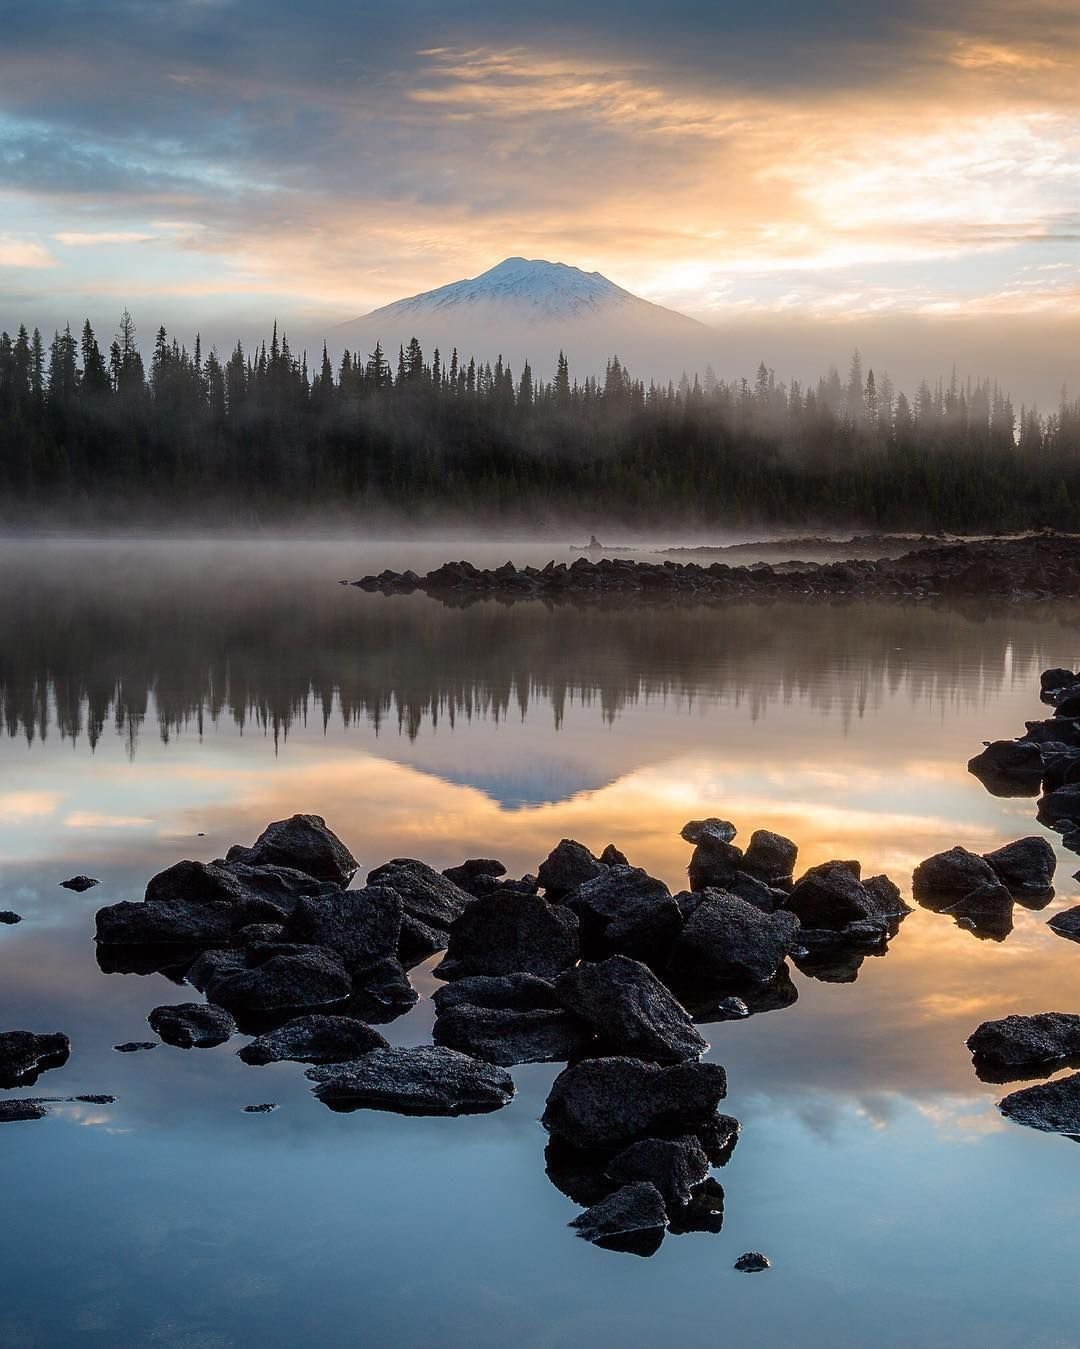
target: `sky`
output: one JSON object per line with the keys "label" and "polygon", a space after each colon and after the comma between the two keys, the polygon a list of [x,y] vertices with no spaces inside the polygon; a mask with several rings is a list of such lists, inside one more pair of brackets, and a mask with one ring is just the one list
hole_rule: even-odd
{"label": "sky", "polygon": [[507,0],[415,0],[407,6],[287,0],[66,0],[19,6],[0,0],[0,326],[93,319],[109,336],[126,305],[147,339],[160,321],[187,337],[197,328],[224,346],[280,322],[307,337],[392,300],[480,272],[511,253],[572,263],[718,327],[720,358],[743,373],[763,356],[786,376],[817,357],[876,343],[902,375],[951,356],[963,367],[1048,392],[1080,377],[1080,7],[1071,0],[902,0],[892,3],[674,0],[663,6],[620,0],[515,6]]}

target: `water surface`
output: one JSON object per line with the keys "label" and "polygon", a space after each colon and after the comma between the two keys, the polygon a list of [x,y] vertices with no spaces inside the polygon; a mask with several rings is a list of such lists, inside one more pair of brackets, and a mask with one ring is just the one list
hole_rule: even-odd
{"label": "water surface", "polygon": [[[1019,908],[1007,942],[980,941],[939,915],[916,910],[883,958],[868,958],[854,982],[826,983],[792,971],[799,999],[788,1009],[703,1029],[730,1078],[729,1108],[744,1134],[727,1168],[724,1232],[671,1238],[647,1262],[588,1247],[565,1227],[578,1210],[545,1178],[539,1117],[556,1065],[516,1067],[517,1099],[500,1113],[451,1121],[329,1112],[310,1096],[299,1065],[246,1068],[233,1049],[115,1054],[115,1042],[148,1038],[148,1009],[190,996],[161,976],[103,976],[93,959],[93,914],[100,905],[139,896],[149,875],[183,857],[212,858],[294,810],[322,813],[368,870],[391,856],[417,856],[438,867],[493,854],[521,875],[566,835],[599,850],[609,841],[678,889],[691,851],[677,834],[685,819],[712,813],[795,837],[802,865],[851,855],[909,889],[913,864],[954,842],[981,851],[1038,829],[1030,801],[991,798],[963,767],[984,739],[1013,735],[1040,713],[1036,679],[1043,666],[1080,664],[1080,608],[940,607],[885,604],[551,607],[534,602],[447,607],[422,595],[386,598],[336,584],[384,566],[425,568],[462,553],[483,564],[571,557],[548,546],[32,541],[0,543],[0,903],[26,920],[0,932],[0,1023],[71,1034],[73,1055],[32,1090],[43,1095],[115,1094],[114,1106],[61,1105],[44,1121],[2,1127],[6,1195],[0,1345],[579,1345],[1075,1345],[1077,1147],[1004,1122],[994,1107],[1003,1090],[976,1080],[963,1041],[980,1020],[1014,1011],[1079,1010],[1080,949],[1050,932],[1046,918],[1077,901],[1073,858],[1062,853],[1056,901],[1042,913]],[[401,1044],[429,1038],[428,998],[386,1032]],[[753,1278],[730,1268],[745,1249],[766,1250],[776,1268]],[[75,871],[103,882],[81,898],[57,886]],[[276,1100],[271,1116],[244,1115],[242,1105]],[[413,978],[424,993],[436,985],[424,967]]]}

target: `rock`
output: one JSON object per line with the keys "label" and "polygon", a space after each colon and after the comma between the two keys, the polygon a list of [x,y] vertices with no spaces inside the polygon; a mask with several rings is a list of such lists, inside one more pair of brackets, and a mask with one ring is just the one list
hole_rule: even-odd
{"label": "rock", "polygon": [[1031,894],[1042,895],[1052,891],[1056,860],[1053,848],[1046,839],[1038,836],[1028,836],[983,855],[983,860],[989,864],[1001,882],[1015,895]]}
{"label": "rock", "polygon": [[206,992],[209,999],[248,1021],[263,1019],[290,1019],[305,1012],[335,1009],[347,1002],[352,991],[352,982],[338,957],[328,950],[308,951],[275,955],[264,963],[253,968],[223,974],[209,985]]}
{"label": "rock", "polygon": [[[1048,743],[1041,746],[1042,773],[1041,782],[1044,792],[1056,791],[1060,788],[1077,784],[1080,780],[1080,752],[1077,748],[1061,744]],[[1038,795],[1037,790],[1031,794]]]}
{"label": "rock", "polygon": [[801,972],[812,978],[831,983],[850,983],[855,981],[861,967],[868,955],[885,953],[887,946],[887,934],[880,924],[869,920],[849,925],[842,929],[816,929],[800,928],[795,940],[797,947],[792,954],[792,960]]}
{"label": "rock", "polygon": [[[750,1016],[791,1007],[798,999],[798,989],[792,980],[789,968],[785,960],[774,979],[758,987],[743,987],[737,999],[725,993],[723,986],[697,983],[681,979],[673,981],[680,1001],[699,1025],[734,1019],[733,1013],[734,1003],[743,1002]],[[792,942],[797,944],[797,935]]]}
{"label": "rock", "polygon": [[592,1027],[606,1053],[636,1057],[658,1063],[675,1063],[697,1059],[709,1046],[694,1026],[690,1016],[646,965],[619,954],[596,964],[583,963],[561,974],[555,982],[556,995],[565,1009]]}
{"label": "rock", "polygon": [[202,953],[191,965],[186,972],[187,982],[204,994],[212,983],[225,975],[248,969],[248,959],[244,951],[229,949],[211,949]]}
{"label": "rock", "polygon": [[697,1232],[717,1234],[723,1230],[725,1197],[723,1187],[714,1178],[710,1177],[695,1189],[689,1202],[684,1206],[669,1210],[668,1230],[673,1236]]}
{"label": "rock", "polygon": [[477,897],[485,891],[483,884],[477,889],[473,888],[478,879],[482,882],[505,876],[507,869],[503,863],[494,859],[468,859],[459,866],[445,869],[441,874],[454,885]]}
{"label": "rock", "polygon": [[744,1019],[751,1014],[749,1006],[744,999],[733,996],[719,1000],[717,1005],[718,1019],[725,1020]]}
{"label": "rock", "polygon": [[803,926],[809,928],[842,928],[851,923],[874,917],[878,911],[878,901],[873,892],[869,892],[858,877],[858,863],[843,861],[831,861],[809,869],[794,886],[786,901],[785,907],[797,915]]}
{"label": "rock", "polygon": [[404,966],[410,969],[446,947],[448,936],[447,929],[433,927],[423,923],[408,914],[403,913],[397,950],[397,957]]}
{"label": "rock", "polygon": [[226,945],[231,937],[232,914],[230,905],[222,902],[207,903],[187,900],[156,900],[143,902],[124,901],[98,910],[96,917],[96,938],[99,944],[110,946],[175,946],[198,950]]}
{"label": "rock", "polygon": [[59,883],[61,887],[71,890],[78,893],[81,893],[99,884],[99,880],[83,875],[77,875]]}
{"label": "rock", "polygon": [[252,923],[235,931],[235,938],[242,947],[257,947],[271,944],[281,946],[290,944],[288,930],[283,923]]}
{"label": "rock", "polygon": [[1080,681],[1080,675],[1060,667],[1054,667],[1043,671],[1040,677],[1040,689],[1044,692],[1050,692],[1066,688]]}
{"label": "rock", "polygon": [[474,896],[422,862],[411,859],[396,859],[368,873],[368,885],[389,886],[400,896],[403,912],[425,926],[445,931],[470,906]]}
{"label": "rock", "polygon": [[742,860],[742,868],[771,885],[792,876],[798,858],[798,847],[792,840],[767,830],[758,830],[753,833]]}
{"label": "rock", "polygon": [[876,875],[861,881],[864,889],[871,897],[874,907],[874,914],[871,921],[876,921],[880,918],[886,920],[886,926],[896,926],[888,920],[898,920],[912,912],[911,907],[903,900],[899,887],[885,875]]}
{"label": "rock", "polygon": [[538,882],[549,900],[557,900],[593,878],[604,873],[604,865],[583,845],[573,840],[563,839],[538,868]]}
{"label": "rock", "polygon": [[408,1012],[418,1002],[418,996],[401,964],[395,959],[390,958],[368,968],[354,982],[352,995],[347,1004],[340,1009],[341,1013],[372,1024],[387,1024]]}
{"label": "rock", "polygon": [[1075,941],[1080,941],[1080,906],[1057,913],[1048,921],[1048,925],[1056,934]]}
{"label": "rock", "polygon": [[186,1003],[172,1006],[159,1006],[151,1011],[147,1019],[154,1032],[167,1044],[183,1049],[213,1047],[226,1042],[236,1031],[236,1024],[231,1014],[223,1008],[209,1004]]}
{"label": "rock", "polygon": [[771,913],[781,908],[786,904],[788,892],[770,885],[758,877],[746,871],[735,870],[729,874],[722,888],[764,912]]}
{"label": "rock", "polygon": [[0,1100],[0,1123],[26,1121],[44,1118],[48,1112],[45,1106],[38,1101],[27,1099],[23,1100]]}
{"label": "rock", "polygon": [[148,882],[144,896],[147,901],[217,902],[234,903],[244,897],[244,888],[237,876],[222,864],[207,864],[197,861],[183,860],[157,874]]}
{"label": "rock", "polygon": [[129,1053],[156,1049],[158,1047],[156,1042],[136,1042],[132,1041],[115,1045],[113,1050],[123,1053]]}
{"label": "rock", "polygon": [[0,911],[0,924],[7,925],[14,925],[20,923],[22,920],[21,916],[12,911]]}
{"label": "rock", "polygon": [[1080,716],[1080,688],[1074,685],[1069,689],[1060,690],[1053,698],[1055,705],[1055,717],[1066,718],[1072,718]]}
{"label": "rock", "polygon": [[1043,768],[1043,758],[1038,745],[1024,741],[997,741],[991,743],[978,755],[969,760],[967,768],[993,795],[1001,797],[1037,796],[1040,788]]}
{"label": "rock", "polygon": [[1072,783],[1045,793],[1038,801],[1037,818],[1042,823],[1055,828],[1063,822],[1073,822],[1080,821],[1080,783]]}
{"label": "rock", "polygon": [[996,880],[979,886],[957,903],[940,911],[955,918],[961,926],[966,926],[977,936],[999,941],[1004,940],[1012,930],[1014,900],[1008,889]]}
{"label": "rock", "polygon": [[616,864],[564,897],[562,902],[579,917],[582,954],[591,959],[619,953],[654,966],[662,966],[683,924],[682,913],[664,883],[647,875],[642,869]]}
{"label": "rock", "polygon": [[499,1010],[530,1011],[540,1009],[561,1010],[552,982],[530,974],[515,973],[502,976],[467,976],[438,988],[431,995],[436,1009],[440,1014],[462,1004]]}
{"label": "rock", "polygon": [[630,865],[627,856],[613,844],[608,844],[600,855],[599,859],[602,864],[609,867]]}
{"label": "rock", "polygon": [[691,914],[673,948],[667,969],[668,974],[677,981],[722,987],[729,992],[766,985],[777,976],[799,924],[797,919],[789,912],[766,913],[727,892],[709,890]]}
{"label": "rock", "polygon": [[730,844],[737,834],[736,826],[729,821],[713,817],[703,820],[693,820],[684,825],[679,835],[686,841],[696,845],[713,843],[723,845]]}
{"label": "rock", "polygon": [[771,1263],[767,1256],[759,1252],[749,1252],[740,1256],[735,1262],[734,1267],[738,1272],[761,1272],[771,1268]]}
{"label": "rock", "polygon": [[661,1195],[668,1212],[690,1203],[694,1191],[708,1176],[709,1162],[698,1139],[691,1134],[674,1139],[644,1139],[630,1145],[615,1156],[606,1169],[606,1178],[621,1185],[644,1181],[653,1184]]}
{"label": "rock", "polygon": [[103,1105],[115,1103],[116,1097],[106,1094],[85,1094],[83,1095],[78,1095],[69,1099],[75,1102]]}
{"label": "rock", "polygon": [[1042,1074],[1080,1057],[1080,1015],[1054,1012],[1031,1015],[1011,1015],[1002,1019],[983,1022],[966,1041],[981,1080],[1002,1082]]}
{"label": "rock", "polygon": [[695,849],[688,866],[688,877],[691,890],[722,889],[740,873],[743,859],[742,850],[733,844],[716,841],[706,838]]}
{"label": "rock", "polygon": [[298,940],[329,949],[337,954],[347,969],[354,974],[380,962],[395,957],[398,949],[402,916],[402,901],[396,889],[380,884],[357,890],[339,891],[332,897],[300,898],[291,922],[291,931]]}
{"label": "rock", "polygon": [[580,1149],[618,1149],[640,1138],[673,1132],[693,1132],[697,1126],[707,1125],[726,1093],[726,1074],[720,1065],[703,1061],[663,1067],[626,1057],[590,1058],[562,1070],[552,1086],[541,1121],[548,1130]]}
{"label": "rock", "polygon": [[580,951],[578,917],[561,905],[552,904],[537,896],[508,892],[475,900],[450,929],[447,954],[436,970],[438,977],[448,980],[470,975],[502,975],[516,973],[530,973],[546,979],[552,979],[577,961]]}
{"label": "rock", "polygon": [[1041,1131],[1061,1133],[1080,1138],[1080,1071],[1049,1083],[1032,1086],[1010,1094],[998,1103],[1002,1113],[1015,1122]]}
{"label": "rock", "polygon": [[39,1034],[29,1031],[17,1030],[0,1033],[0,1088],[8,1089],[24,1086],[32,1086],[43,1072],[63,1066],[70,1055],[70,1039],[63,1033]]}
{"label": "rock", "polygon": [[253,1066],[288,1060],[314,1064],[340,1063],[354,1060],[375,1049],[389,1047],[384,1037],[364,1022],[345,1016],[312,1014],[296,1018],[258,1037],[236,1052],[242,1061]]}
{"label": "rock", "polygon": [[277,1107],[276,1103],[262,1103],[247,1105],[242,1108],[244,1113],[261,1114],[268,1114],[274,1111]]}
{"label": "rock", "polygon": [[959,845],[930,857],[917,866],[913,874],[913,894],[917,902],[931,910],[942,910],[962,899],[984,884],[998,884],[998,877],[986,860]]}
{"label": "rock", "polygon": [[593,1038],[590,1029],[564,1011],[545,1008],[518,1010],[474,1006],[468,1003],[458,1003],[440,1011],[433,1028],[433,1041],[437,1044],[461,1051],[486,1062],[506,1067],[528,1062],[561,1062],[577,1058],[590,1050]]}
{"label": "rock", "polygon": [[488,1112],[505,1106],[515,1094],[512,1080],[504,1070],[448,1048],[436,1046],[380,1048],[351,1063],[313,1067],[305,1075],[317,1084],[313,1093],[325,1103],[340,1111],[367,1108],[417,1115],[456,1115]]}
{"label": "rock", "polygon": [[578,1216],[569,1225],[577,1230],[577,1235],[605,1249],[648,1257],[656,1252],[663,1240],[668,1222],[663,1199],[656,1187],[647,1181],[625,1185]]}
{"label": "rock", "polygon": [[336,893],[341,887],[334,881],[321,880],[295,868],[275,865],[253,865],[234,857],[232,861],[223,859],[212,864],[234,875],[242,887],[242,896],[236,903],[236,924],[285,921],[293,913],[301,896],[316,896]]}
{"label": "rock", "polygon": [[1021,740],[1041,745],[1048,743],[1061,743],[1073,747],[1080,747],[1080,719],[1064,719],[1055,717],[1043,720],[1025,722],[1025,733]]}
{"label": "rock", "polygon": [[265,829],[251,848],[238,847],[229,850],[226,860],[257,866],[276,866],[294,869],[313,877],[345,887],[358,869],[359,864],[342,842],[327,826],[321,816],[297,814],[286,820],[274,822]]}

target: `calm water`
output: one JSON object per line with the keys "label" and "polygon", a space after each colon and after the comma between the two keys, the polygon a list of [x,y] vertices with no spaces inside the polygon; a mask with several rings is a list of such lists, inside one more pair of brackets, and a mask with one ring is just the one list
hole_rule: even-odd
{"label": "calm water", "polygon": [[[516,1067],[517,1099],[498,1114],[451,1120],[331,1113],[311,1098],[299,1064],[246,1068],[234,1048],[116,1055],[114,1043],[148,1037],[147,1010],[187,996],[164,978],[100,974],[91,941],[96,908],[140,893],[149,875],[183,856],[209,859],[296,810],[323,814],[367,869],[392,856],[418,856],[438,867],[493,854],[521,875],[567,835],[600,849],[609,840],[678,889],[691,851],[677,835],[685,819],[712,813],[795,837],[804,864],[853,855],[909,890],[914,863],[957,842],[980,851],[1033,831],[1033,802],[992,799],[963,767],[983,739],[1014,735],[1039,712],[1037,674],[1047,664],[1080,664],[1080,610],[938,609],[899,605],[567,608],[488,602],[456,610],[419,596],[383,599],[335,583],[386,566],[429,566],[447,557],[546,562],[551,546],[0,543],[0,903],[26,920],[0,932],[1,1027],[69,1032],[74,1052],[29,1094],[114,1093],[114,1106],[58,1105],[46,1120],[0,1128],[6,1212],[0,1239],[0,1345],[225,1346],[647,1346],[1075,1345],[1080,1154],[1074,1143],[1006,1124],[993,1105],[1004,1091],[976,1080],[963,1040],[981,1019],[1017,1011],[1080,1010],[1080,950],[1046,928],[1052,912],[1078,902],[1073,859],[1063,853],[1055,904],[1041,913],[1019,909],[1008,941],[986,942],[921,909],[908,918],[886,957],[867,959],[854,983],[823,983],[793,972],[799,1000],[787,1009],[704,1029],[730,1078],[729,1110],[743,1121],[742,1141],[723,1172],[727,1216],[722,1234],[670,1237],[649,1261],[590,1248],[565,1227],[578,1210],[545,1177],[539,1117],[556,1065]],[[386,1032],[401,1044],[429,1037],[427,998]],[[755,1278],[731,1270],[748,1249],[767,1251],[776,1268]],[[79,870],[103,882],[81,898],[56,886]],[[243,1104],[278,1101],[271,1116],[244,1115]],[[422,993],[435,985],[424,966],[413,974]]]}

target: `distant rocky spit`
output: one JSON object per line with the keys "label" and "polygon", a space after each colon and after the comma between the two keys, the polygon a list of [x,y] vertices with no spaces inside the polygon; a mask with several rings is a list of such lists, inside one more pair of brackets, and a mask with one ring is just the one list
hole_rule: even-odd
{"label": "distant rocky spit", "polygon": [[[586,600],[622,596],[703,601],[749,598],[815,599],[836,597],[929,600],[952,596],[985,596],[1017,602],[1080,597],[1080,536],[1048,531],[1022,537],[943,542],[930,539],[911,540],[902,556],[860,557],[820,562],[795,560],[739,566],[720,561],[647,561],[624,557],[578,557],[570,564],[552,561],[543,567],[518,567],[510,561],[497,568],[480,568],[467,561],[450,561],[424,575],[388,570],[347,583],[366,591],[400,595],[420,591],[447,602],[525,598]],[[873,539],[850,540],[852,551],[868,552]],[[882,552],[896,546],[895,536],[882,536]]]}
{"label": "distant rocky spit", "polygon": [[[304,1064],[316,1098],[334,1111],[374,1109],[413,1115],[456,1116],[499,1110],[516,1094],[510,1067],[529,1062],[563,1063],[542,1111],[547,1176],[584,1211],[570,1223],[579,1236],[605,1248],[650,1256],[668,1234],[722,1230],[725,1192],[712,1171],[725,1165],[739,1138],[739,1121],[719,1111],[728,1089],[725,1068],[702,1058],[710,1046],[698,1027],[790,1007],[799,998],[787,962],[816,980],[851,982],[867,957],[884,955],[910,909],[888,876],[864,877],[858,860],[834,860],[798,873],[795,841],[758,829],[742,848],[733,822],[715,817],[690,821],[680,832],[691,848],[687,889],[675,894],[610,844],[598,857],[578,841],[563,838],[532,874],[512,879],[496,858],[473,858],[440,872],[416,859],[396,858],[376,868],[356,887],[357,860],[319,816],[299,815],[270,825],[251,847],[237,845],[214,861],[182,860],[150,879],[142,901],[111,904],[96,912],[97,963],[105,973],[160,973],[204,998],[151,1008],[146,1019],[159,1041],[127,1040],[117,1051],[211,1048],[244,1034],[238,1057],[252,1067],[286,1060]],[[1053,897],[1054,853],[1046,839],[1033,835],[981,856],[958,846],[920,863],[912,880],[913,899],[981,939],[1006,940],[1015,903],[1040,909]],[[995,1082],[1043,1076],[1080,1059],[1080,1016],[1057,1012],[985,1023],[969,1039],[976,1070]],[[1080,1072],[1073,1078],[1017,1091],[1000,1104],[1005,1115],[1036,1128],[1080,1133]],[[0,1089],[28,1088],[73,1052],[68,1035],[0,1032]],[[407,971],[440,952],[432,1044],[393,1047],[377,1028],[405,1014],[419,1000]],[[111,1101],[111,1097],[0,1099],[0,1123],[42,1119],[53,1100]],[[734,1262],[743,1273],[769,1269],[768,1256],[748,1251]],[[273,1101],[243,1107],[252,1116],[270,1114]],[[1073,704],[1060,699],[1063,727]]]}

